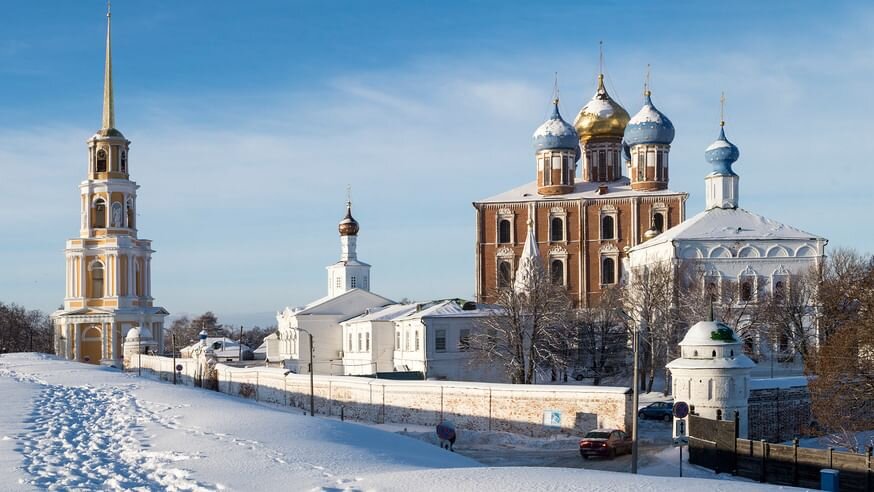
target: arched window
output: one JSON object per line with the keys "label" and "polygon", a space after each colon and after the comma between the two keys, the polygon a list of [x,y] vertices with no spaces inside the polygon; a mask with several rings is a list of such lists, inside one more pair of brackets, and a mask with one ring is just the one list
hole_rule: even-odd
{"label": "arched window", "polygon": [[98,149],[96,156],[97,157],[96,164],[96,172],[107,172],[107,152],[103,149]]}
{"label": "arched window", "polygon": [[93,205],[92,214],[92,224],[93,228],[106,228],[106,221],[107,209],[105,201],[101,198],[95,201]]}
{"label": "arched window", "polygon": [[664,215],[660,213],[656,213],[653,217],[653,224],[657,232],[662,233],[664,230]]}
{"label": "arched window", "polygon": [[614,239],[615,235],[615,229],[614,218],[610,215],[602,217],[601,222],[601,239]]}
{"label": "arched window", "polygon": [[511,240],[511,225],[510,221],[506,219],[502,219],[499,223],[499,236],[498,243],[509,243]]}
{"label": "arched window", "polygon": [[715,282],[710,282],[707,286],[707,291],[708,297],[710,302],[716,302],[717,298],[717,286]]}
{"label": "arched window", "polygon": [[774,286],[774,297],[777,302],[782,302],[785,297],[785,292],[784,283],[781,281],[777,281]]}
{"label": "arched window", "polygon": [[554,284],[559,285],[564,285],[564,263],[560,260],[556,259],[551,261],[551,279]]}
{"label": "arched window", "polygon": [[551,241],[564,241],[564,221],[559,217],[554,217],[551,221]]}
{"label": "arched window", "polygon": [[716,414],[716,420],[722,420],[723,413],[721,409],[717,409]]}
{"label": "arched window", "polygon": [[707,386],[708,400],[711,400],[713,397],[713,380],[709,378]]}
{"label": "arched window", "polygon": [[359,352],[363,351],[363,337],[362,333],[358,333],[358,350]]}
{"label": "arched window", "polygon": [[509,287],[511,278],[511,268],[509,262],[505,261],[501,261],[499,265],[498,278],[498,286],[501,288],[505,288]]}
{"label": "arched window", "polygon": [[712,357],[715,358],[716,356],[716,352],[714,349],[712,352]]}
{"label": "arched window", "polygon": [[752,285],[750,281],[744,281],[741,285],[741,301],[750,301],[752,298]]}
{"label": "arched window", "polygon": [[602,260],[601,283],[604,284],[615,284],[615,263],[614,259],[610,258],[605,258]]}
{"label": "arched window", "polygon": [[99,262],[96,262],[91,265],[91,281],[92,288],[91,297],[96,298],[100,298],[104,296],[104,269],[103,264]]}
{"label": "arched window", "polygon": [[122,151],[120,155],[120,158],[121,172],[126,173],[127,171],[127,158],[126,151]]}
{"label": "arched window", "polygon": [[142,276],[140,264],[139,262],[135,260],[135,290],[136,296],[143,296]]}

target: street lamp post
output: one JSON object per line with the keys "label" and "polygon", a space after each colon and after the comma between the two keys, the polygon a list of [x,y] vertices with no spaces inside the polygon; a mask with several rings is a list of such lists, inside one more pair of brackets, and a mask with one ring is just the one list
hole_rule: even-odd
{"label": "street lamp post", "polygon": [[314,417],[314,363],[313,365],[314,359],[313,334],[308,331],[300,328],[296,328],[299,332],[303,332],[308,335],[309,343],[310,360],[309,361],[310,387],[310,415]]}
{"label": "street lamp post", "polygon": [[638,432],[639,383],[639,335],[642,328],[646,323],[642,320],[638,323],[630,316],[622,310],[619,311],[620,316],[632,326],[632,349],[633,353],[632,396],[632,445],[631,468],[631,473],[636,475],[638,466],[638,443],[639,439]]}

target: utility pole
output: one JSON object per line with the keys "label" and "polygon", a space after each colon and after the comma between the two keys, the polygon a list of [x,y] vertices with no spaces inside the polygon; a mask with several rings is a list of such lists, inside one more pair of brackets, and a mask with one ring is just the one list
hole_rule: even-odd
{"label": "utility pole", "polygon": [[310,379],[310,415],[314,417],[314,360],[314,356],[313,337],[311,333],[307,332],[309,336],[310,361],[309,365]]}
{"label": "utility pole", "polygon": [[171,345],[173,361],[172,363],[173,365],[172,369],[173,375],[173,385],[177,384],[177,380],[176,357],[176,346],[175,333],[171,335]]}
{"label": "utility pole", "polygon": [[242,362],[242,354],[243,334],[243,327],[242,324],[240,328],[239,345],[239,352],[238,361]]}
{"label": "utility pole", "polygon": [[638,432],[638,418],[639,396],[639,339],[640,329],[644,323],[642,319],[634,328],[633,333],[633,383],[632,410],[633,414],[632,427],[632,450],[631,473],[636,475],[639,455],[638,450],[638,443],[639,439]]}

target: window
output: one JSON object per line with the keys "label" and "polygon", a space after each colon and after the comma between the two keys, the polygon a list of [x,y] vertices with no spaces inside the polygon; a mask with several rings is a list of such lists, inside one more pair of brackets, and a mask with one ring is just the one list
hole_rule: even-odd
{"label": "window", "polygon": [[551,221],[551,241],[564,241],[564,221],[559,217],[554,217]]}
{"label": "window", "polygon": [[656,171],[656,181],[665,181],[663,170],[663,152],[657,152]]}
{"label": "window", "polygon": [[653,224],[657,232],[662,233],[664,230],[664,215],[661,213],[655,213],[653,216]]}
{"label": "window", "polygon": [[370,332],[366,332],[368,333],[365,333],[365,351],[369,352],[370,350]]}
{"label": "window", "polygon": [[607,175],[607,166],[606,151],[600,150],[598,153],[598,170],[599,174],[598,181],[605,181],[607,178],[606,173]]}
{"label": "window", "polygon": [[748,281],[744,281],[741,285],[741,300],[746,302],[751,301],[752,297],[752,284]]}
{"label": "window", "polygon": [[470,350],[470,329],[461,329],[459,333],[459,345],[458,347],[460,351],[466,351]]}
{"label": "window", "polygon": [[546,154],[543,159],[542,174],[542,185],[551,185],[551,168],[550,157]]}
{"label": "window", "polygon": [[608,215],[602,217],[601,222],[601,239],[604,240],[615,239],[615,229],[614,220],[613,216]]}
{"label": "window", "polygon": [[122,151],[120,156],[121,172],[126,173],[127,171],[127,160],[126,151]]}
{"label": "window", "polygon": [[135,228],[135,216],[133,204],[133,200],[128,199],[126,203],[127,225],[125,225],[129,228]]}
{"label": "window", "polygon": [[498,243],[511,243],[511,225],[510,221],[506,219],[502,219],[499,223],[499,236]]}
{"label": "window", "polygon": [[774,285],[774,297],[777,302],[780,303],[784,300],[785,296],[785,292],[784,283],[781,281],[777,281]]}
{"label": "window", "polygon": [[398,350],[398,352],[401,348],[401,333],[400,331],[396,331],[395,350]]}
{"label": "window", "polygon": [[92,266],[91,270],[92,284],[92,297],[99,298],[104,296],[104,269],[102,263],[96,261]]}
{"label": "window", "polygon": [[352,333],[349,333],[348,336],[348,348],[349,352],[352,352],[353,350],[353,337]]}
{"label": "window", "polygon": [[364,289],[368,289],[369,288],[368,283],[369,282],[368,277],[366,274],[364,277],[363,287]]}
{"label": "window", "polygon": [[637,166],[637,181],[644,181],[645,177],[645,164],[644,153],[639,151],[636,156]]}
{"label": "window", "polygon": [[356,286],[357,280],[355,276],[352,276],[350,281],[351,283],[351,288],[356,288]]}
{"label": "window", "polygon": [[414,333],[414,349],[415,351],[419,351],[420,347],[419,335],[419,331],[417,329]]}
{"label": "window", "polygon": [[499,265],[498,278],[498,284],[499,288],[507,288],[510,286],[511,276],[511,270],[509,262],[505,261],[501,261]]}
{"label": "window", "polygon": [[96,172],[106,172],[107,168],[107,155],[105,149],[100,149],[97,151]]}
{"label": "window", "polygon": [[92,212],[92,223],[94,228],[106,228],[106,217],[107,211],[106,204],[102,198],[95,201]]}
{"label": "window", "polygon": [[446,348],[446,329],[439,329],[435,331],[435,352],[445,352]]}
{"label": "window", "polygon": [[604,258],[602,261],[602,268],[601,283],[605,285],[615,283],[615,260],[612,258]]}
{"label": "window", "polygon": [[716,302],[717,298],[717,284],[714,282],[709,282],[707,285],[707,292],[709,299],[710,302]]}
{"label": "window", "polygon": [[556,260],[552,260],[550,268],[551,279],[554,285],[564,285],[564,262],[558,259],[554,259]]}
{"label": "window", "polygon": [[360,353],[363,349],[363,337],[362,333],[358,333],[358,350]]}
{"label": "window", "polygon": [[409,332],[405,332],[404,343],[404,347],[405,351],[409,351],[410,347],[410,339]]}
{"label": "window", "polygon": [[143,296],[143,288],[141,268],[139,261],[135,262],[135,284],[136,296]]}
{"label": "window", "polygon": [[713,380],[709,378],[707,388],[708,398],[710,401],[713,397]]}
{"label": "window", "polygon": [[337,288],[341,288],[342,286],[342,281],[341,277],[337,277],[335,280],[335,287]]}

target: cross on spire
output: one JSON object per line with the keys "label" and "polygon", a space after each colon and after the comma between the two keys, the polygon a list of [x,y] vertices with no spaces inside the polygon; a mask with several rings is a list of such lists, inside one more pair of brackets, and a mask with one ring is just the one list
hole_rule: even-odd
{"label": "cross on spire", "polygon": [[554,78],[553,99],[553,103],[558,106],[559,98],[559,93],[558,76],[557,72],[554,72]]}
{"label": "cross on spire", "polygon": [[604,55],[603,50],[603,41],[599,41],[599,74],[603,74]]}
{"label": "cross on spire", "polygon": [[645,74],[644,94],[645,96],[649,96],[651,94],[650,89],[650,85],[651,65],[647,63],[646,76]]}
{"label": "cross on spire", "polygon": [[724,95],[724,92],[721,93],[720,102],[720,127],[724,127],[725,123],[724,112],[724,108],[726,99]]}

